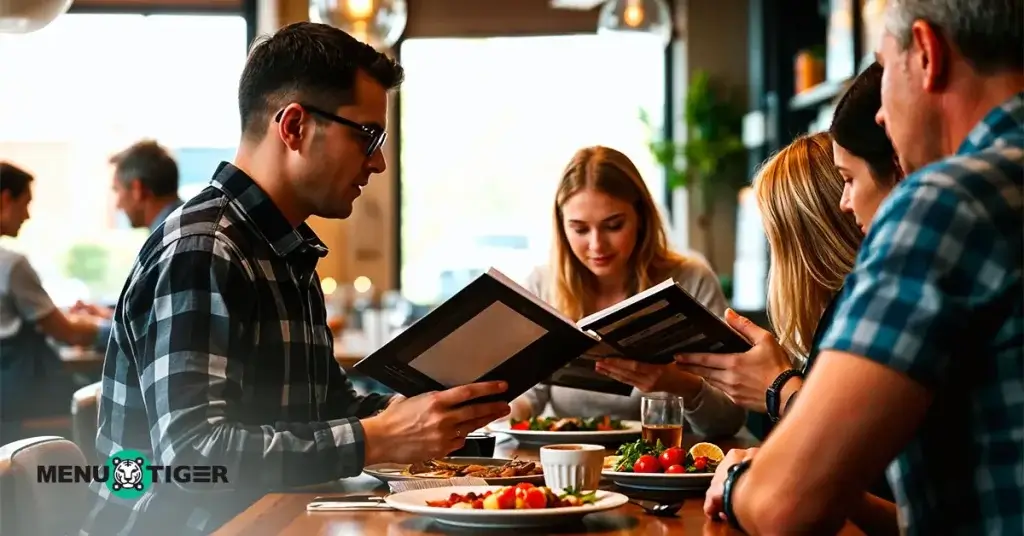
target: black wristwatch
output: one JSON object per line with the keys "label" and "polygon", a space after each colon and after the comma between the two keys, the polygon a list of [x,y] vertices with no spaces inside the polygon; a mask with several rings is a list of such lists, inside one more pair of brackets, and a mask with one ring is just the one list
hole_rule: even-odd
{"label": "black wristwatch", "polygon": [[735,515],[733,506],[732,495],[735,485],[735,483],[738,479],[751,465],[751,459],[746,459],[734,465],[728,469],[727,476],[723,486],[723,511],[729,524],[734,528],[742,532],[743,530],[738,521]]}
{"label": "black wristwatch", "polygon": [[783,386],[793,377],[804,377],[803,372],[797,369],[790,369],[781,373],[773,382],[766,392],[766,406],[768,415],[772,422],[776,422],[780,419],[779,411],[781,402],[780,397]]}

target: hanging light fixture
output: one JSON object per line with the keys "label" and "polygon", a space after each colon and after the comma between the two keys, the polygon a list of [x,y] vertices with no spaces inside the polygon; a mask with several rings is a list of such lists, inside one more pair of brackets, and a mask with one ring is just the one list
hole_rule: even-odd
{"label": "hanging light fixture", "polygon": [[405,30],[407,21],[406,0],[310,0],[309,4],[310,20],[334,26],[365,42],[378,49],[389,49],[395,45]]}
{"label": "hanging light fixture", "polygon": [[601,9],[599,15],[597,33],[601,35],[630,36],[639,36],[655,38],[663,46],[667,46],[671,39],[673,27],[670,10],[666,0],[608,0]]}
{"label": "hanging light fixture", "polygon": [[74,0],[0,0],[0,33],[29,33],[41,29],[66,12]]}

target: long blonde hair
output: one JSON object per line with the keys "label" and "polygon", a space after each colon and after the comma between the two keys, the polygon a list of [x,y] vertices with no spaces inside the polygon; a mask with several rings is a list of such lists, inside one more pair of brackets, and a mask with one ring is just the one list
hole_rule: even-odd
{"label": "long blonde hair", "polygon": [[844,187],[844,180],[834,165],[831,138],[826,132],[799,137],[767,161],[759,171],[753,184],[771,252],[768,289],[768,312],[777,337],[784,348],[795,355],[806,356],[822,314],[852,269],[863,235],[852,215],[842,212],[839,206]]}
{"label": "long blonde hair", "polygon": [[635,294],[668,277],[674,268],[685,261],[684,257],[670,250],[662,220],[650,193],[634,163],[625,154],[607,147],[595,146],[578,150],[564,170],[556,195],[552,219],[555,238],[551,254],[550,271],[553,306],[575,321],[592,312],[587,310],[587,296],[593,296],[597,288],[595,277],[576,257],[572,251],[565,233],[562,208],[569,198],[583,190],[589,188],[629,203],[637,213],[637,240],[628,263],[628,291]]}

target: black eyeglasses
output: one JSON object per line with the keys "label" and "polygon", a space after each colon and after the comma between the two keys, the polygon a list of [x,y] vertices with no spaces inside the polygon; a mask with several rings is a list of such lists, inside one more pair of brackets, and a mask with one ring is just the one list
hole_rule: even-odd
{"label": "black eyeglasses", "polygon": [[[300,103],[301,106],[310,113],[356,130],[367,139],[366,156],[369,156],[382,147],[386,140],[387,134],[383,127],[376,125],[369,125],[361,124],[314,107]],[[279,122],[285,109],[281,109],[275,117],[275,122]]]}

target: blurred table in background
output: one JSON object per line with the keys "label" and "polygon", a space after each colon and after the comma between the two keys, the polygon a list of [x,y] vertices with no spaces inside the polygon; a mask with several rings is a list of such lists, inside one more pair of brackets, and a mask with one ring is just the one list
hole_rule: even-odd
{"label": "blurred table in background", "polygon": [[92,348],[73,346],[59,346],[58,353],[60,358],[67,372],[89,376],[97,376],[101,373],[104,357],[104,353]]}

